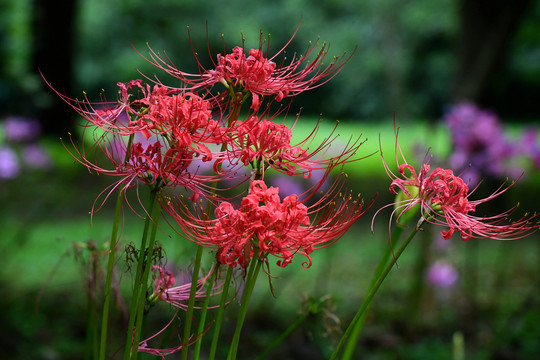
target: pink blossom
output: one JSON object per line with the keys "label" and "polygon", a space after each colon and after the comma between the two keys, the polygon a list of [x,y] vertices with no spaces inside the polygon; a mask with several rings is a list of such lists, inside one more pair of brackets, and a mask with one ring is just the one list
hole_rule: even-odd
{"label": "pink blossom", "polygon": [[427,160],[422,164],[419,172],[406,162],[398,142],[396,130],[396,153],[395,158],[398,170],[397,174],[391,171],[383,156],[383,163],[387,174],[392,180],[390,191],[394,194],[401,192],[406,195],[405,199],[383,207],[395,206],[392,216],[398,212],[398,218],[419,204],[422,218],[420,222],[424,221],[448,228],[440,233],[447,240],[456,232],[460,235],[461,239],[466,241],[472,238],[490,238],[498,240],[510,240],[522,238],[538,230],[540,225],[535,219],[537,215],[525,215],[512,223],[507,221],[518,205],[495,216],[481,217],[473,215],[476,211],[478,206],[501,195],[508,189],[501,185],[496,191],[486,198],[472,201],[470,197],[474,191],[470,191],[464,180],[460,177],[455,175],[452,170],[438,168],[431,170]]}
{"label": "pink blossom", "polygon": [[69,97],[55,89],[52,85],[44,79],[47,84],[56,94],[76,111],[87,123],[78,124],[83,127],[96,127],[115,134],[127,136],[141,131],[141,129],[132,127],[124,122],[119,120],[124,115],[138,114],[137,106],[133,104],[132,98],[134,94],[129,93],[135,88],[139,93],[146,97],[150,90],[148,85],[144,86],[141,79],[131,81],[125,84],[120,82],[116,83],[119,88],[117,101],[113,102],[109,101],[105,96],[105,94],[101,94],[101,101],[90,101],[84,92],[82,100]]}
{"label": "pink blossom", "polygon": [[221,127],[219,123],[223,122],[221,106],[212,100],[207,100],[193,92],[186,92],[162,85],[156,85],[152,87],[139,79],[125,83],[117,83],[119,89],[117,102],[109,102],[102,93],[102,102],[90,102],[85,93],[83,100],[72,99],[54,89],[51,84],[48,84],[62,99],[76,110],[87,122],[83,127],[96,127],[116,135],[127,136],[134,134],[142,134],[147,140],[154,134],[167,136],[170,142],[176,142],[183,146],[195,146],[199,143],[221,143]]}
{"label": "pink blossom", "polygon": [[519,154],[519,145],[508,138],[498,117],[493,112],[478,108],[474,103],[463,102],[454,106],[444,117],[452,136],[453,150],[449,160],[450,166],[461,174],[462,178],[467,180],[469,185],[476,185],[482,177],[500,177],[504,175],[518,176],[524,170],[515,159]]}

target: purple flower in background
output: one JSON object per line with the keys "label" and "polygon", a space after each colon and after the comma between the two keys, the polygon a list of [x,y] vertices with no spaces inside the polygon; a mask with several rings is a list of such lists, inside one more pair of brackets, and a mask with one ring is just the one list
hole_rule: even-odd
{"label": "purple flower in background", "polygon": [[49,156],[41,146],[35,144],[31,144],[26,146],[22,150],[22,156],[23,162],[27,165],[32,168],[41,169],[46,169],[50,167],[52,162]]}
{"label": "purple flower in background", "polygon": [[271,179],[272,186],[279,188],[279,194],[282,199],[290,195],[295,194],[301,194],[305,191],[302,185],[302,181],[298,181],[297,177],[295,177],[284,175],[280,175]]}
{"label": "purple flower in background", "polygon": [[331,180],[326,171],[319,169],[312,170],[312,175],[307,179],[281,174],[271,178],[270,183],[275,187],[279,187],[279,194],[282,199],[290,195],[295,194],[300,195],[306,192],[308,192],[316,186],[320,186],[319,190],[322,191],[330,189]]}
{"label": "purple flower in background", "polygon": [[449,160],[449,167],[462,172],[461,177],[469,182],[469,186],[475,186],[482,176],[505,176],[509,173],[513,176],[519,176],[522,170],[509,166],[509,160],[518,153],[517,147],[508,140],[496,115],[491,112],[480,109],[473,104],[467,102],[456,105],[445,116],[446,123],[451,133],[454,148]]}
{"label": "purple flower in background", "polygon": [[14,178],[18,176],[23,168],[40,169],[44,169],[49,168],[52,164],[52,160],[45,150],[37,143],[38,137],[41,131],[41,126],[36,120],[18,116],[10,116],[0,123],[0,131],[3,135],[2,141],[6,141],[7,145],[0,145],[0,178]]}
{"label": "purple flower in background", "polygon": [[21,117],[17,117],[16,116],[5,118],[3,126],[4,128],[4,133],[7,140],[11,142],[26,142],[35,140],[41,132],[41,126],[37,120]]}
{"label": "purple flower in background", "polygon": [[446,288],[444,289],[452,288],[457,282],[458,278],[458,274],[456,269],[450,264],[442,260],[438,260],[431,265],[428,270],[427,275],[427,282],[431,285],[438,288]]}
{"label": "purple flower in background", "polygon": [[0,179],[10,179],[14,178],[18,176],[20,172],[20,166],[17,157],[16,153],[9,147],[5,146],[0,146]]}
{"label": "purple flower in background", "polygon": [[519,142],[520,146],[519,150],[520,154],[531,160],[533,165],[535,169],[540,169],[540,148],[538,144],[538,129],[528,128],[522,135],[521,141]]}

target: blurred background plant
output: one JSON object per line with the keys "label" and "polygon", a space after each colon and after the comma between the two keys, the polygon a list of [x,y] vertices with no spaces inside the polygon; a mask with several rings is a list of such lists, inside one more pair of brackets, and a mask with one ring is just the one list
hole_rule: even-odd
{"label": "blurred background plant", "polygon": [[[136,70],[153,77],[153,70],[133,49],[146,55],[146,43],[170,57],[176,66],[187,71],[197,71],[186,26],[190,29],[191,41],[202,62],[211,67],[206,44],[214,55],[230,50],[245,36],[247,47],[258,45],[259,31],[271,32],[270,53],[280,50],[300,21],[302,25],[291,46],[301,53],[309,41],[329,41],[331,55],[341,55],[343,50],[356,53],[335,80],[295,101],[303,106],[298,131],[305,120],[307,132],[322,112],[323,124],[339,118],[342,140],[350,133],[364,132],[369,141],[361,147],[364,155],[377,150],[379,131],[385,144],[392,144],[392,113],[396,111],[403,149],[422,158],[429,146],[435,162],[453,164],[456,171],[477,170],[476,179],[483,179],[487,193],[507,176],[516,177],[524,170],[527,174],[507,195],[528,210],[537,210],[540,196],[537,128],[540,115],[537,104],[540,87],[540,0],[503,1],[399,0],[367,1],[325,0],[314,4],[305,0],[262,2],[189,1],[91,0],[4,0],[0,5],[0,207],[1,221],[0,326],[4,335],[0,341],[0,354],[7,358],[79,359],[84,348],[87,293],[81,290],[92,270],[77,264],[74,244],[94,244],[100,250],[109,233],[107,209],[101,215],[102,225],[90,226],[88,212],[104,181],[87,173],[70,158],[57,139],[75,129],[73,112],[44,85],[39,72],[69,95],[86,93],[96,98],[104,91],[110,101],[116,98],[116,82],[141,77]],[[450,241],[443,250],[433,234],[426,230],[400,262],[400,268],[391,275],[366,321],[365,336],[358,348],[363,358],[394,359],[450,358],[453,334],[462,333],[468,358],[530,358],[540,354],[540,303],[539,280],[540,248],[537,237],[510,243]],[[255,294],[251,324],[257,331],[249,331],[245,341],[253,347],[239,350],[244,355],[260,351],[296,319],[304,291],[316,298],[333,294],[333,313],[347,323],[361,298],[387,240],[386,221],[379,222],[372,236],[363,221],[340,243],[320,256],[309,273],[286,273],[274,286],[280,303],[272,302],[268,293]],[[321,318],[311,317],[271,354],[283,358],[327,358],[333,342]],[[357,191],[369,197],[378,191],[380,205],[391,201],[380,159],[373,156],[346,169]],[[493,171],[471,160],[474,154],[485,154],[509,144],[513,150],[496,153],[495,162],[503,156],[513,171]],[[184,266],[191,264],[184,248],[167,248],[167,259]],[[465,107],[469,105],[469,127],[453,125],[449,118]],[[136,239],[139,231],[126,226],[122,236],[129,242]],[[471,145],[472,134],[488,135],[487,125],[495,135]],[[12,136],[12,124],[26,129],[22,140]]]}

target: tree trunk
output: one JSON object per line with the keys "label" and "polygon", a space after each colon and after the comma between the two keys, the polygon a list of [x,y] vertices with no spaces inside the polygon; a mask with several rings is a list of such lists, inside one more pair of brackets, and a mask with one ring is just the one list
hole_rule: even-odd
{"label": "tree trunk", "polygon": [[[76,4],[76,0],[34,0],[34,13],[33,30],[34,46],[33,63],[36,71],[41,71],[47,80],[58,90],[69,94],[72,86],[73,65],[73,38]],[[73,127],[72,122],[73,113],[67,104],[56,96],[51,96],[51,101],[38,110],[38,117],[45,134],[64,135]]]}
{"label": "tree trunk", "polygon": [[489,88],[489,78],[501,64],[505,49],[528,5],[531,0],[461,0],[459,9],[460,27],[458,55],[458,62],[456,92],[456,100],[470,100],[481,104],[485,98],[486,92]]}

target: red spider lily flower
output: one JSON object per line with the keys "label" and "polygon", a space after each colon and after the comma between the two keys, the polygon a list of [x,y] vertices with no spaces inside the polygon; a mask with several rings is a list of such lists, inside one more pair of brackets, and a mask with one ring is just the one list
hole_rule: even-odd
{"label": "red spider lily flower", "polygon": [[263,258],[270,254],[279,258],[276,265],[284,267],[291,263],[294,255],[298,253],[306,256],[307,260],[301,265],[308,269],[311,265],[310,254],[316,249],[325,247],[335,242],[361,217],[371,204],[365,207],[363,201],[340,193],[344,181],[336,181],[328,192],[311,206],[305,205],[308,195],[301,201],[296,193],[281,200],[278,194],[279,188],[269,187],[262,181],[252,181],[249,193],[242,199],[240,207],[226,201],[221,202],[215,210],[215,219],[211,219],[203,212],[195,214],[181,201],[171,201],[163,205],[166,211],[174,218],[180,229],[179,234],[201,245],[218,249],[217,258],[223,264],[246,267],[257,250],[259,258]]}
{"label": "red spider lily flower", "polygon": [[102,95],[102,102],[90,102],[84,93],[84,100],[72,99],[54,89],[51,84],[47,83],[61,98],[79,113],[88,123],[80,125],[87,128],[93,126],[122,137],[140,133],[148,140],[153,134],[168,136],[168,141],[177,142],[179,146],[192,146],[203,143],[222,144],[222,128],[220,124],[225,122],[222,117],[221,105],[213,99],[207,100],[192,92],[185,92],[162,85],[155,85],[143,84],[141,79],[125,83],[117,83],[119,90],[117,102],[110,102]]}
{"label": "red spider lily flower", "polygon": [[220,125],[221,114],[216,115],[218,120],[214,120],[212,112],[213,103],[191,92],[185,93],[178,93],[167,87],[156,85],[149,97],[139,100],[138,103],[141,107],[140,115],[136,120],[130,122],[133,127],[139,127],[147,139],[153,134],[166,136],[168,140],[178,146],[197,146],[202,143],[221,144],[222,140],[222,129]]}
{"label": "red spider lily flower", "polygon": [[[152,304],[160,300],[168,303],[180,309],[185,310],[187,309],[187,303],[189,299],[191,288],[191,280],[187,281],[185,278],[181,285],[173,286],[175,282],[175,279],[170,272],[164,270],[158,266],[153,266],[151,270],[158,270],[159,274],[156,278],[154,284],[154,290],[149,299]],[[207,289],[205,289],[211,276],[215,270],[213,270],[197,280],[197,289],[195,295],[195,300],[204,300],[207,295]],[[211,292],[212,295],[219,294],[223,284],[219,283],[214,283]]]}
{"label": "red spider lily flower", "polygon": [[130,93],[135,89],[145,97],[150,91],[149,85],[143,86],[142,80],[133,80],[127,83],[117,82],[119,88],[118,97],[116,102],[108,101],[104,94],[101,94],[102,100],[98,102],[93,102],[89,100],[85,92],[82,100],[71,98],[60,92],[44,79],[47,84],[56,94],[76,111],[88,123],[78,124],[84,127],[88,127],[95,126],[105,131],[120,135],[130,135],[141,131],[141,130],[122,120],[122,115],[129,114],[138,114],[137,105],[133,103],[130,99],[134,94]]}
{"label": "red spider lily flower", "polygon": [[[155,279],[154,284],[154,290],[148,299],[151,304],[161,301],[166,302],[180,310],[187,310],[187,302],[189,301],[191,288],[191,280],[185,281],[179,286],[174,287],[175,279],[170,272],[165,270],[159,266],[153,266],[152,271],[158,270],[158,274]],[[166,356],[181,350],[184,344],[174,347],[162,349],[149,347],[148,343],[166,330],[172,323],[178,314],[178,310],[170,322],[161,330],[152,336],[140,342],[138,351],[143,352],[162,357]],[[210,278],[215,270],[212,270],[197,281],[197,288],[194,299],[203,301],[207,295],[207,291],[206,287]],[[212,285],[211,295],[219,294],[224,284],[222,283],[216,283]],[[195,342],[198,338],[188,340]],[[208,307],[214,308],[220,305]]]}
{"label": "red spider lily flower", "polygon": [[165,291],[173,286],[175,282],[175,278],[173,277],[172,273],[163,269],[162,267],[154,265],[152,267],[152,271],[159,270],[159,275],[155,278],[154,285],[154,292],[150,295],[149,299],[150,303],[154,303],[161,299],[162,299],[163,295]]}
{"label": "red spider lily flower", "polygon": [[[139,184],[149,185],[154,187],[179,186],[189,190],[192,194],[189,198],[195,201],[202,195],[206,198],[214,195],[214,189],[211,184],[217,181],[220,176],[213,174],[204,175],[193,169],[196,163],[203,162],[208,158],[220,158],[220,151],[202,155],[187,147],[170,148],[159,140],[147,141],[138,141],[126,146],[124,140],[113,135],[111,140],[107,137],[101,137],[88,151],[84,145],[84,140],[79,148],[71,138],[74,151],[65,146],[69,153],[78,161],[90,170],[98,173],[119,178],[120,179],[102,191],[93,206],[92,213],[99,211],[114,190],[127,190],[135,187],[137,195]],[[108,165],[101,165],[95,153],[100,153],[105,156]],[[105,196],[100,205],[96,207],[98,201],[103,195]]]}
{"label": "red spider lily flower", "polygon": [[[215,114],[216,103],[205,99],[194,93],[183,93],[165,86],[157,85],[151,87],[140,80],[133,80],[126,84],[120,83],[119,100],[115,107],[106,102],[95,104],[85,101],[71,101],[66,96],[61,97],[75,108],[87,121],[83,138],[87,135],[87,129],[96,127],[104,131],[103,135],[93,131],[92,146],[90,150],[84,149],[84,140],[82,147],[70,153],[80,162],[91,170],[104,174],[122,178],[101,193],[106,195],[102,205],[113,190],[130,188],[141,183],[148,185],[171,186],[182,186],[193,192],[191,197],[194,201],[204,192],[214,192],[207,187],[218,179],[217,175],[202,176],[194,167],[193,163],[203,163],[218,159],[223,156],[223,152],[210,150],[210,146],[222,144],[225,128],[220,125],[223,121],[219,105]],[[100,150],[111,163],[103,167],[97,163],[97,158],[90,158],[90,154],[94,155]],[[221,178],[227,177],[227,173],[220,173]]]}
{"label": "red spider lily flower", "polygon": [[[195,74],[184,72],[178,69],[170,59],[155,52],[149,47],[150,58],[144,58],[158,68],[179,79],[184,83],[194,88],[209,88],[218,83],[222,83],[234,93],[249,93],[253,94],[252,109],[257,110],[259,105],[258,95],[275,95],[275,100],[280,101],[286,97],[291,97],[324,84],[336,76],[352,55],[348,57],[335,57],[325,66],[325,61],[329,47],[325,42],[317,52],[320,43],[310,44],[302,55],[294,53],[289,61],[285,56],[286,49],[292,41],[298,30],[298,27],[289,41],[273,56],[269,56],[269,42],[260,34],[259,48],[255,49],[245,50],[243,37],[241,46],[234,47],[231,53],[217,54],[217,63],[213,60],[214,69],[206,69],[199,60],[197,53],[193,50],[199,69],[199,73]],[[282,60],[276,63],[276,59],[281,56]],[[262,48],[266,42],[266,50]],[[213,55],[209,53],[210,58],[213,59]]]}
{"label": "red spider lily flower", "polygon": [[[431,171],[427,159],[422,165],[418,174],[405,160],[397,139],[398,133],[396,129],[396,162],[398,169],[398,174],[393,173],[383,157],[383,164],[386,172],[392,180],[390,191],[396,195],[400,191],[406,195],[405,199],[384,207],[395,206],[392,216],[398,212],[398,218],[418,205],[420,206],[421,216],[419,223],[426,221],[449,229],[440,233],[447,241],[456,231],[464,241],[474,238],[489,238],[497,240],[512,240],[525,237],[539,229],[540,225],[535,219],[537,214],[531,216],[527,214],[512,223],[507,221],[518,205],[497,215],[486,217],[472,216],[478,206],[501,195],[516,182],[505,188],[503,183],[494,193],[484,199],[472,200],[470,198],[476,188],[470,191],[465,181],[450,170],[441,168],[437,168]],[[399,157],[401,157],[402,163],[400,164]]]}
{"label": "red spider lily flower", "polygon": [[283,123],[279,124],[272,121],[273,117],[261,119],[257,116],[250,116],[246,121],[236,121],[232,123],[225,137],[227,146],[227,159],[223,158],[223,161],[237,162],[246,166],[250,165],[254,168],[259,168],[264,172],[265,168],[269,167],[293,177],[301,172],[305,178],[309,178],[313,171],[325,170],[336,167],[345,163],[358,160],[352,158],[363,143],[360,139],[350,141],[341,148],[336,156],[327,156],[333,142],[338,137],[333,135],[337,127],[337,123],[329,135],[316,147],[311,146],[319,130],[319,123],[314,129],[304,140],[297,144],[291,144],[292,132],[297,121],[298,115],[290,128]]}

